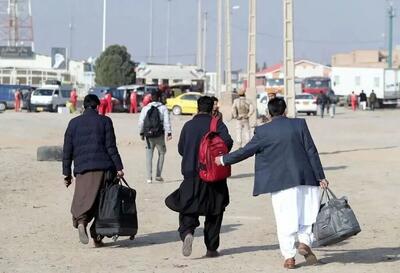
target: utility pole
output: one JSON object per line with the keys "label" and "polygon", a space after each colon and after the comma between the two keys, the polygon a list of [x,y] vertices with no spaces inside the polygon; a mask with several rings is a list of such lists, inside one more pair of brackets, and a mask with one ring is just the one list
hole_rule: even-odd
{"label": "utility pole", "polygon": [[388,42],[388,57],[387,61],[388,65],[388,68],[392,68],[393,66],[393,23],[395,15],[394,9],[393,7],[393,3],[390,3],[390,6],[388,10],[389,25]]}
{"label": "utility pole", "polygon": [[215,93],[216,97],[220,97],[221,88],[222,82],[222,11],[223,9],[222,0],[217,0],[217,39],[216,60],[216,91]]}
{"label": "utility pole", "polygon": [[150,27],[149,36],[149,48],[148,63],[152,62],[153,54],[153,0],[150,0],[150,16],[149,29]]}
{"label": "utility pole", "polygon": [[171,7],[171,0],[167,0],[167,24],[166,37],[166,63],[168,66],[169,62],[169,52],[170,34],[170,30],[171,10],[170,5]]}
{"label": "utility pole", "polygon": [[198,68],[202,69],[204,65],[202,62],[203,58],[203,40],[202,42],[203,35],[202,30],[203,32],[202,13],[202,0],[198,0],[198,9],[197,36],[197,48],[196,63]]}
{"label": "utility pole", "polygon": [[226,19],[225,24],[225,74],[225,78],[226,90],[229,96],[231,96],[232,88],[232,74],[231,53],[231,1],[229,0],[225,0],[225,7],[226,11],[225,18]]}
{"label": "utility pole", "polygon": [[[256,12],[257,0],[249,0],[249,21],[248,44],[248,51],[247,74],[247,86],[246,95],[256,109],[257,104],[256,93]],[[257,120],[256,113],[250,117],[250,123],[253,127],[257,125]]]}
{"label": "utility pole", "polygon": [[202,36],[203,34],[202,41],[203,42],[202,49],[202,67],[205,72],[206,70],[206,61],[207,43],[207,30],[208,32],[207,26],[208,16],[207,12],[204,12],[203,25],[203,27],[202,32],[203,30]]}
{"label": "utility pole", "polygon": [[288,117],[296,117],[295,102],[295,78],[294,55],[294,41],[293,18],[293,0],[283,0],[284,24],[284,95],[286,100],[287,106],[287,113]]}
{"label": "utility pole", "polygon": [[103,36],[102,47],[102,51],[105,51],[106,47],[106,14],[107,4],[107,0],[103,0]]}

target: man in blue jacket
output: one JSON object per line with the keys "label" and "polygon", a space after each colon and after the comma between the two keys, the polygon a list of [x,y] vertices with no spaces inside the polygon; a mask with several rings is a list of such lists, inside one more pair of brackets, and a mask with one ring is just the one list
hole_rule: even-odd
{"label": "man in blue jacket", "polygon": [[318,262],[310,247],[313,239],[312,225],[315,221],[319,210],[319,186],[324,188],[328,186],[317,150],[304,119],[290,119],[285,117],[286,103],[282,98],[274,98],[268,104],[268,109],[272,118],[270,122],[256,128],[254,136],[250,142],[243,148],[221,157],[216,157],[216,164],[233,165],[256,154],[255,167],[254,197],[262,194],[271,193],[272,203],[276,220],[278,238],[282,254],[285,259],[284,268],[295,268],[295,258],[296,253],[295,242],[297,237],[299,243],[298,250],[300,254],[304,256],[308,264],[314,264]]}
{"label": "man in blue jacket", "polygon": [[[84,102],[84,110],[83,114],[71,120],[68,125],[64,138],[63,155],[63,168],[64,182],[67,188],[71,184],[72,180],[72,173],[71,166],[74,161],[75,190],[71,208],[71,212],[73,217],[73,226],[78,229],[80,242],[88,245],[89,239],[86,231],[86,227],[95,216],[98,206],[98,194],[104,180],[114,179],[115,175],[124,176],[122,162],[117,148],[113,124],[109,117],[99,115],[96,109],[100,105],[100,101],[96,95],[90,94],[85,97]],[[95,220],[90,227],[90,233],[96,247],[102,246],[102,237],[97,235],[95,229]]]}

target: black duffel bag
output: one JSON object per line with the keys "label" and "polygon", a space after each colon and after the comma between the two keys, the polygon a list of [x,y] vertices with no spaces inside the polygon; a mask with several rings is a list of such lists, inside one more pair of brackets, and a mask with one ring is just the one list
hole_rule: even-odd
{"label": "black duffel bag", "polygon": [[[361,230],[360,226],[353,211],[349,205],[346,197],[337,198],[329,188],[324,190],[321,196],[320,206],[320,210],[317,217],[316,222],[313,226],[313,231],[315,239],[315,244],[318,246],[325,246],[335,244],[359,233]],[[322,203],[325,194],[328,202]]]}
{"label": "black duffel bag", "polygon": [[[137,213],[135,201],[136,197],[136,191],[130,187],[123,177],[116,177],[114,182],[106,181],[99,194],[99,205],[96,217],[95,228],[97,234],[101,236],[113,237],[115,241],[120,236],[129,236],[132,240],[137,233],[138,226]],[[126,186],[122,185],[123,182]]]}

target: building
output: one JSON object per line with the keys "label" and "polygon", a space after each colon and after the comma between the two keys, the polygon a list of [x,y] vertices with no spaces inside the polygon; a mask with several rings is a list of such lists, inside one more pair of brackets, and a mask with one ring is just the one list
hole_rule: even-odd
{"label": "building", "polygon": [[15,84],[28,85],[38,87],[44,84],[48,80],[58,80],[65,84],[73,84],[82,94],[94,85],[94,80],[95,76],[91,65],[84,61],[78,61],[72,60],[66,61],[64,56],[57,55],[65,64],[62,69],[54,68],[55,66],[54,62],[56,62],[53,57],[35,53],[26,48],[20,48],[0,47],[0,84]]}
{"label": "building", "polygon": [[176,85],[194,85],[203,84],[205,79],[205,75],[204,71],[196,66],[192,65],[185,65],[179,64],[175,65],[151,64],[142,63],[137,66],[136,71],[136,75],[137,83],[144,84],[166,84],[171,86]]}
{"label": "building", "polygon": [[[341,53],[333,55],[331,62],[333,67],[353,67],[376,68],[387,68],[387,51],[381,50],[357,50],[347,53]],[[393,67],[398,68],[400,67],[400,47],[393,50]]]}
{"label": "building", "polygon": [[[314,62],[307,60],[300,60],[295,62],[295,75],[297,79],[303,79],[309,77],[330,77],[331,69],[330,67]],[[276,64],[261,71],[256,74],[257,85],[266,85],[266,80],[271,79],[284,79],[284,71],[283,64]]]}

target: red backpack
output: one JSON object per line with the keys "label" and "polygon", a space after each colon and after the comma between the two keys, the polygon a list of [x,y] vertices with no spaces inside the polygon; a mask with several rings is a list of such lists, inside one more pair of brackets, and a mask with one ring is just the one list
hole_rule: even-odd
{"label": "red backpack", "polygon": [[217,124],[220,119],[213,117],[211,120],[210,129],[208,133],[204,135],[201,141],[199,149],[199,173],[200,179],[207,183],[211,183],[220,181],[225,179],[231,176],[231,166],[217,166],[215,163],[215,157],[227,154],[229,151],[224,141],[217,132]]}

